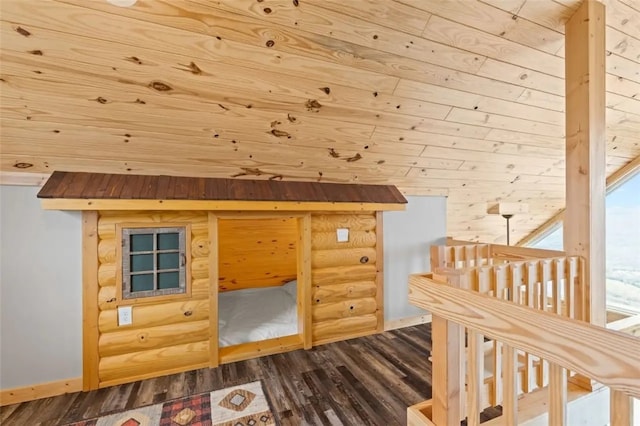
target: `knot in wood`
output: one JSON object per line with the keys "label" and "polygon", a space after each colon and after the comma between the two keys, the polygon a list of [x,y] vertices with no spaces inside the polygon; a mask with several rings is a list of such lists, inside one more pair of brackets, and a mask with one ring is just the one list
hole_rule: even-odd
{"label": "knot in wood", "polygon": [[172,87],[162,82],[158,81],[154,81],[149,84],[149,87],[155,90],[160,91],[171,91]]}
{"label": "knot in wood", "polygon": [[369,259],[367,256],[362,256],[360,259],[360,263],[364,264],[368,263]]}
{"label": "knot in wood", "polygon": [[189,311],[185,311],[184,314],[185,317],[188,317],[192,315],[193,313],[190,309]]}

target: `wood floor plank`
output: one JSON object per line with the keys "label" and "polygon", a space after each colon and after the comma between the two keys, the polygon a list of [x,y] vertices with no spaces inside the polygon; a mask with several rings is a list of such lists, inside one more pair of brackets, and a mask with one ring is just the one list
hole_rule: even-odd
{"label": "wood floor plank", "polygon": [[431,397],[431,365],[428,360],[431,347],[430,323],[356,339],[319,346],[307,351],[301,350],[223,365],[214,369],[203,369],[116,386],[86,393],[75,393],[0,408],[0,420],[3,425],[59,425],[172,399],[255,381],[262,380],[269,401],[282,426],[293,425],[354,425],[406,425],[406,407]]}

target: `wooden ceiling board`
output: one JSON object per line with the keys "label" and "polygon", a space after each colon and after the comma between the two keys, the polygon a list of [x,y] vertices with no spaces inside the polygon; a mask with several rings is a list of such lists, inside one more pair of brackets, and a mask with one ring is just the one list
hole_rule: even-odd
{"label": "wooden ceiling board", "polygon": [[419,9],[427,11],[441,17],[507,40],[553,54],[564,44],[564,39],[561,34],[529,21],[520,19],[513,19],[513,14],[480,2],[470,2],[462,0],[443,1],[437,0],[400,0],[405,3]]}
{"label": "wooden ceiling board", "polygon": [[[120,173],[397,185],[405,195],[448,195],[448,233],[455,238],[505,242],[504,219],[486,214],[486,202],[517,201],[530,203],[530,213],[512,218],[512,238],[520,240],[564,207],[564,24],[578,5],[579,0],[355,0],[220,0],[139,0],[133,7],[119,8],[105,1],[61,0],[3,1],[1,23],[1,171],[45,173],[55,170]],[[603,0],[607,7],[607,173],[613,173],[640,155],[640,11],[633,0]],[[100,183],[98,190],[128,195],[147,185],[143,178],[128,185],[124,178]],[[173,197],[194,196],[188,185],[172,185]],[[70,184],[70,195],[84,192]]]}

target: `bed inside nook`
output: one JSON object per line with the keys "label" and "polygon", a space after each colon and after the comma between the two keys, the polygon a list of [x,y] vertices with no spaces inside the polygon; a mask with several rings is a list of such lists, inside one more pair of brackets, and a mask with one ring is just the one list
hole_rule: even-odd
{"label": "bed inside nook", "polygon": [[384,321],[382,210],[403,210],[406,200],[394,186],[256,180],[54,172],[38,195],[45,209],[83,211],[83,390],[87,390],[226,363],[348,339],[383,331]]}
{"label": "bed inside nook", "polygon": [[303,271],[297,269],[302,257],[300,253],[303,243],[300,232],[302,218],[289,215],[259,217],[219,216],[217,220],[218,244],[218,333],[220,361],[234,360],[246,353],[268,352],[286,345],[304,345],[304,309],[302,305],[305,279]]}

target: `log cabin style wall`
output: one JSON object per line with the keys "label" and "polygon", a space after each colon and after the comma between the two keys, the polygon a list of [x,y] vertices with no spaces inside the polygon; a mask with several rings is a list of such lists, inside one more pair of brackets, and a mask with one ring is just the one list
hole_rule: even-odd
{"label": "log cabin style wall", "polygon": [[[312,251],[311,255],[312,277],[312,330],[314,344],[325,343],[381,330],[383,326],[382,283],[381,266],[382,234],[377,232],[377,221],[376,212],[365,214],[346,213],[338,214],[319,213],[312,215],[311,226]],[[336,233],[339,228],[349,229],[349,240],[345,242],[336,242]]]}
{"label": "log cabin style wall", "polygon": [[[39,194],[45,208],[83,211],[83,389],[87,390],[239,360],[371,334],[383,330],[382,210],[401,210],[406,202],[395,187],[309,183],[113,175],[55,172]],[[179,227],[186,228],[186,293],[125,300],[122,292],[122,227]],[[280,284],[297,278],[298,335],[255,343],[218,348],[218,292]],[[132,324],[119,326],[117,306],[132,306]],[[338,229],[348,229],[347,241],[338,242]]]}
{"label": "log cabin style wall", "polygon": [[[98,218],[98,319],[97,375],[101,387],[151,377],[208,366],[211,355],[209,337],[209,260],[208,216],[206,212],[163,212],[143,211],[137,212],[101,211]],[[189,225],[190,233],[190,271],[189,294],[143,299],[139,302],[119,299],[117,282],[121,273],[117,248],[120,237],[116,233],[118,226],[123,224],[156,225]],[[117,305],[132,307],[132,325],[118,326]]]}

